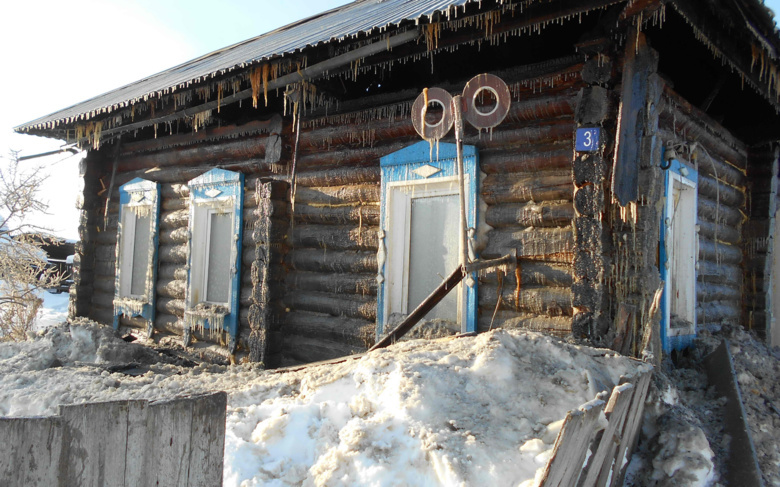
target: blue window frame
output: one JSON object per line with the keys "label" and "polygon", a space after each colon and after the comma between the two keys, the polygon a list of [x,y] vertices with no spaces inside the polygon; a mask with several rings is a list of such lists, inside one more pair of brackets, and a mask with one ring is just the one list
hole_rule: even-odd
{"label": "blue window frame", "polygon": [[[381,186],[380,231],[378,258],[378,279],[377,337],[388,331],[407,315],[453,271],[459,263],[460,241],[460,226],[456,148],[455,144],[441,143],[437,147],[423,141],[381,158]],[[427,315],[426,319],[441,319],[459,324],[462,332],[476,331],[477,309],[476,275],[472,275],[465,280]],[[477,227],[477,210],[478,160],[476,146],[464,146],[463,150],[466,184],[467,224],[469,228],[469,237],[473,239]],[[469,246],[470,259],[476,258],[472,239]]]}
{"label": "blue window frame", "polygon": [[242,232],[243,190],[244,179],[242,174],[220,169],[214,169],[188,182],[190,191],[190,204],[187,287],[184,318],[185,330],[184,345],[189,345],[194,328],[204,335],[207,331],[213,338],[219,337],[226,330],[229,335],[229,350],[234,353],[237,344],[241,261]]}
{"label": "blue window frame", "polygon": [[147,332],[151,337],[155,315],[155,288],[157,269],[157,258],[160,206],[160,188],[158,183],[137,178],[119,187],[120,201],[116,256],[115,289],[113,327],[118,330],[120,316],[133,317],[139,316],[147,321]]}
{"label": "blue window frame", "polygon": [[660,239],[660,272],[664,285],[662,301],[661,338],[664,352],[682,349],[691,345],[696,335],[696,309],[697,305],[696,290],[697,275],[696,264],[698,256],[697,211],[697,192],[698,172],[690,166],[674,158],[668,170],[664,171],[664,191],[665,201],[661,224]]}

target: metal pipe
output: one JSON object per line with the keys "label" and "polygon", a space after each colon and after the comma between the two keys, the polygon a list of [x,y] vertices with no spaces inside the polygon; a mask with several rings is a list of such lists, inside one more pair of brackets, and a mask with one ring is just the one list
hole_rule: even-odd
{"label": "metal pipe", "polygon": [[79,150],[73,147],[66,147],[58,150],[45,152],[45,153],[36,154],[27,156],[22,156],[18,158],[18,161],[22,161],[46,156],[59,154],[65,152],[70,152],[75,155],[79,153]]}

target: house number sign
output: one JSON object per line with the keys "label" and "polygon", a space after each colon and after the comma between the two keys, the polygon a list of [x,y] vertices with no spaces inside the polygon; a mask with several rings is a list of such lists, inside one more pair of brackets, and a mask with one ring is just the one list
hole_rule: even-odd
{"label": "house number sign", "polygon": [[594,152],[599,149],[600,135],[600,128],[579,128],[576,132],[575,150],[581,152]]}

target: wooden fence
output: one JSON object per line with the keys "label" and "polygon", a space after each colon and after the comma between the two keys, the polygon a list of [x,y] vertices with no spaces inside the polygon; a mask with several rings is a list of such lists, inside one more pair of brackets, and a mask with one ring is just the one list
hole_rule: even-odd
{"label": "wooden fence", "polygon": [[226,393],[220,393],[182,398],[161,402],[149,402],[144,400],[103,402],[60,407],[58,417],[0,418],[0,485],[8,487],[23,486],[218,486],[222,485],[225,430]]}
{"label": "wooden fence", "polygon": [[[545,468],[540,485],[546,487],[587,487],[622,486],[625,475],[625,468],[636,445],[641,427],[644,405],[652,375],[651,370],[629,378],[622,378],[619,385],[614,387],[606,402],[606,393],[568,413],[554,446],[552,454]],[[599,419],[602,409],[606,417],[607,425],[603,429]]]}

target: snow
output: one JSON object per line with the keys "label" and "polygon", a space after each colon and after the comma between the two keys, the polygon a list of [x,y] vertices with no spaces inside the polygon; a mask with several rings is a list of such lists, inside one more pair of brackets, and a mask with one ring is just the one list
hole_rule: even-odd
{"label": "snow", "polygon": [[61,323],[67,320],[69,298],[69,294],[65,292],[59,294],[55,294],[47,292],[41,292],[39,296],[43,299],[43,303],[38,313],[33,329],[35,332]]}
{"label": "snow", "polygon": [[[227,367],[202,364],[189,368],[152,349],[114,337],[110,329],[84,323],[50,327],[28,342],[0,344],[0,416],[56,415],[57,405],[124,399],[158,399],[223,389],[229,393],[226,426],[224,481],[227,486],[296,485],[531,485],[548,458],[566,412],[594,398],[597,392],[611,389],[622,375],[633,375],[648,366],[605,350],[579,346],[531,332],[497,330],[474,337],[408,341],[340,363],[282,372],[264,371],[250,364]],[[134,362],[138,376],[115,372],[117,364]]]}

